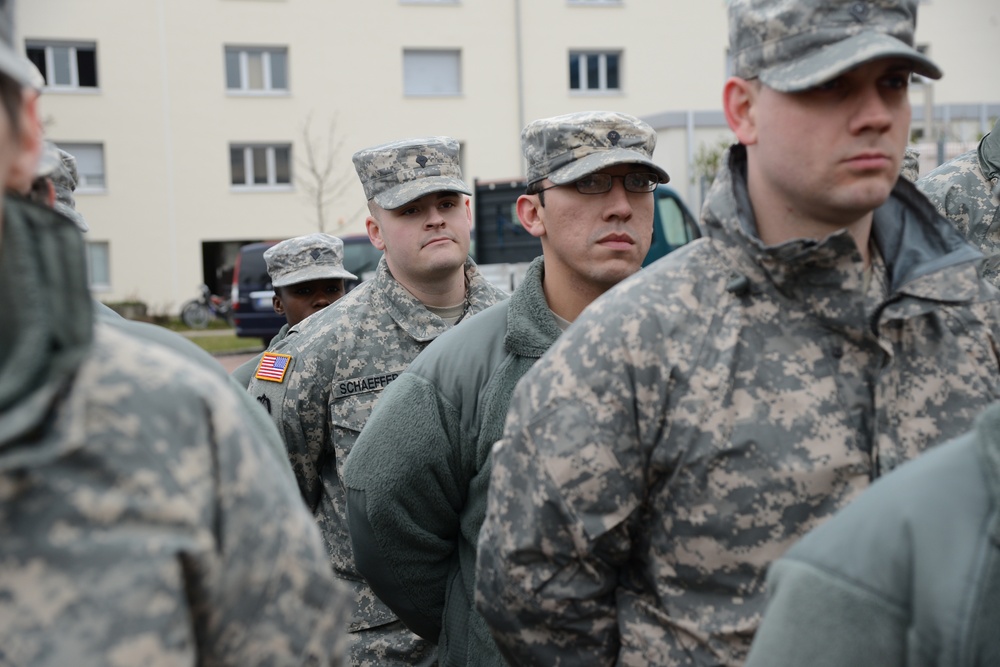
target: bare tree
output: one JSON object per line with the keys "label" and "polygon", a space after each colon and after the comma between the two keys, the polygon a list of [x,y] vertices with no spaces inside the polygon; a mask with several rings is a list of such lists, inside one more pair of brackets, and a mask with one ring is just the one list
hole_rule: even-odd
{"label": "bare tree", "polygon": [[[295,174],[296,181],[310,203],[314,208],[318,231],[326,233],[328,224],[328,206],[346,192],[352,182],[352,173],[345,174],[336,168],[343,145],[343,138],[337,135],[337,115],[332,116],[325,137],[321,132],[314,134],[312,130],[312,118],[310,113],[301,128],[305,157],[296,159],[297,168]],[[345,223],[345,219],[340,217],[331,231],[335,231]]]}

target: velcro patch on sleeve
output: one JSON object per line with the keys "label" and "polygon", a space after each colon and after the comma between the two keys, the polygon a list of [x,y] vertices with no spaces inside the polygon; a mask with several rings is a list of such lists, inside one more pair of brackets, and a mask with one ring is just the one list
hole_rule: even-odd
{"label": "velcro patch on sleeve", "polygon": [[282,383],[292,359],[290,355],[269,352],[265,352],[262,357],[257,367],[254,377],[261,380]]}

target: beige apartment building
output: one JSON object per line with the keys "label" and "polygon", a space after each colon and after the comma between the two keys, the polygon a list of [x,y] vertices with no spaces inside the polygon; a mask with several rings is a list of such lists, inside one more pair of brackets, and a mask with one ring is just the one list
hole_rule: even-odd
{"label": "beige apartment building", "polygon": [[[672,184],[694,210],[702,197],[697,155],[728,135],[718,102],[727,72],[727,30],[724,0],[159,0],[27,0],[18,5],[18,43],[47,78],[41,106],[49,137],[77,157],[81,176],[77,207],[87,217],[92,289],[104,301],[142,299],[155,312],[175,311],[204,281],[221,293],[239,244],[324,230],[342,236],[364,234],[364,198],[349,157],[358,148],[409,136],[447,134],[460,140],[467,181],[512,180],[524,175],[518,140],[520,128],[531,119],[579,110],[614,109],[646,118],[661,133],[656,158],[672,176]],[[1000,57],[1000,4],[992,0],[932,0],[922,3],[917,37],[947,73],[941,82],[913,85],[914,133],[923,137],[923,168],[974,143],[1000,113],[1000,89],[994,69]]]}

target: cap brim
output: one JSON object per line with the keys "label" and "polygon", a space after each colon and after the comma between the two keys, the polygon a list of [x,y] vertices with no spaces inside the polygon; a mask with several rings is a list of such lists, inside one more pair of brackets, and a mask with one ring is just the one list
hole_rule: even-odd
{"label": "cap brim", "polygon": [[633,150],[622,148],[617,149],[602,150],[578,159],[546,176],[554,184],[561,185],[575,181],[583,177],[608,167],[623,164],[635,164],[644,166],[656,173],[662,183],[668,183],[670,178],[666,171],[643,155]]}
{"label": "cap brim", "polygon": [[28,61],[7,46],[0,44],[0,71],[13,79],[21,85],[25,87],[30,87],[34,88],[35,84],[32,73],[28,67]]}
{"label": "cap brim", "polygon": [[327,266],[310,266],[287,274],[283,276],[277,281],[272,281],[272,287],[280,287],[307,282],[315,280],[334,279],[344,279],[357,280],[357,276],[343,269],[339,269]]}
{"label": "cap brim", "polygon": [[769,87],[780,92],[798,92],[809,89],[831,80],[858,66],[876,60],[887,58],[900,58],[912,62],[915,72],[931,79],[940,79],[943,73],[931,60],[897,38],[884,33],[867,31],[829,45],[810,55],[786,64],[773,67],[760,72],[759,79]]}
{"label": "cap brim", "polygon": [[440,192],[458,192],[470,196],[472,192],[462,179],[451,176],[428,176],[402,183],[374,196],[373,200],[381,207],[387,210],[393,210],[431,193]]}

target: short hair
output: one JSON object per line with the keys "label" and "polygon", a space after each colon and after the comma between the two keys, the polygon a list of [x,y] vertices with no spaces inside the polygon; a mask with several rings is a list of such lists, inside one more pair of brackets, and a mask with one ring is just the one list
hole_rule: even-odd
{"label": "short hair", "polygon": [[535,185],[539,185],[541,181],[536,182],[538,183],[527,185],[525,193],[527,195],[537,195],[539,200],[540,206],[544,208],[545,207],[544,196],[544,189],[536,189]]}

